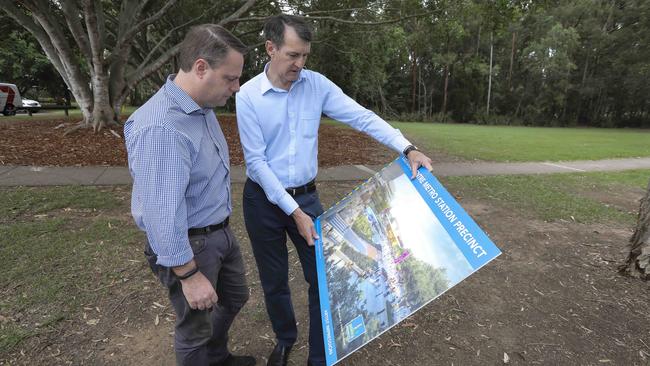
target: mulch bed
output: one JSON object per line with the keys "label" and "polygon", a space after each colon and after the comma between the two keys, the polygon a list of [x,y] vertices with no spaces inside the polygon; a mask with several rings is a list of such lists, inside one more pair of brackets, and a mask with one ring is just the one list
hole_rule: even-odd
{"label": "mulch bed", "polygon": [[[127,161],[123,138],[118,138],[106,129],[96,133],[89,129],[79,130],[64,136],[64,131],[75,123],[65,118],[39,121],[8,121],[0,125],[0,165],[68,166],[127,166]],[[354,164],[377,165],[386,164],[398,155],[366,135],[349,128],[321,124],[319,134],[319,165],[323,167]],[[244,165],[235,116],[220,116],[219,120],[229,146],[232,165]],[[112,130],[123,137],[122,127]]]}

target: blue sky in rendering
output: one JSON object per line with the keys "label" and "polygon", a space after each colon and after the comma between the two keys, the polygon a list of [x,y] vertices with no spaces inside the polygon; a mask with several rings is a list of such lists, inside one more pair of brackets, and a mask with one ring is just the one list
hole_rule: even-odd
{"label": "blue sky in rendering", "polygon": [[406,247],[419,259],[428,263],[437,268],[446,268],[448,277],[452,285],[459,282],[473,272],[474,270],[461,252],[410,181],[405,175],[401,175],[390,182],[393,193],[391,204],[391,212],[399,226],[399,236]]}

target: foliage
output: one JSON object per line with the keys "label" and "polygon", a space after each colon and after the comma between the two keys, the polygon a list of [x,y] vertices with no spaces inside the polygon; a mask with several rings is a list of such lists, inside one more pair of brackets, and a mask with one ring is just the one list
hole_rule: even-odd
{"label": "foliage", "polygon": [[42,89],[49,96],[63,97],[66,87],[63,81],[48,59],[41,50],[38,44],[31,34],[16,24],[12,19],[0,13],[0,32],[3,36],[4,41],[0,43],[0,82],[16,84],[22,96],[36,99]]}
{"label": "foliage", "polygon": [[372,230],[369,222],[365,215],[358,215],[353,223],[352,228],[357,234],[368,242],[372,242]]}
{"label": "foliage", "polygon": [[[558,1],[516,1],[445,0],[430,2],[415,1],[335,0],[300,1],[291,0],[282,2],[253,2],[239,18],[226,22],[250,47],[242,82],[261,72],[267,59],[260,34],[265,17],[282,11],[305,16],[314,28],[314,39],[308,67],[326,75],[357,101],[387,117],[405,120],[546,126],[566,126],[639,127],[650,126],[650,51],[650,2],[637,0],[606,1],[598,0]],[[157,68],[145,67],[156,59],[146,56],[171,54],[189,25],[201,22],[218,22],[241,7],[244,2],[235,0],[213,3],[207,10],[205,2],[190,0],[176,3],[162,16],[132,38],[126,62],[111,69],[111,97],[121,104],[125,88],[135,88],[127,94],[129,102],[139,104],[151,95],[177,66],[174,58],[161,58]],[[4,43],[0,64],[7,77],[18,80],[20,75],[41,75],[24,82],[48,88],[43,55],[37,42],[20,29],[9,36],[21,44],[20,49],[8,49]],[[120,50],[116,43],[125,25],[118,22],[128,18],[117,3],[101,2],[106,21],[105,62],[114,62]],[[80,64],[82,73],[93,73],[81,49],[75,49],[73,59]],[[141,17],[150,16],[167,2],[153,1],[141,9]],[[50,2],[51,12],[63,24],[62,11]],[[22,4],[19,9],[40,7]],[[35,62],[14,62],[21,59]]]}
{"label": "foliage", "polygon": [[449,287],[449,281],[444,268],[433,268],[428,264],[419,260],[414,257],[410,257],[404,261],[400,267],[401,281],[406,288],[407,298],[409,305],[416,308],[439,295]]}

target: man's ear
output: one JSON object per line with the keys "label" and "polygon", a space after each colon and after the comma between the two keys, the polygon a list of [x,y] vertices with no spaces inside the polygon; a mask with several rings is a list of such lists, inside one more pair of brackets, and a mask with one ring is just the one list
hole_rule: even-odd
{"label": "man's ear", "polygon": [[265,43],[265,48],[267,53],[270,57],[274,56],[275,52],[277,52],[277,49],[272,41],[268,40]]}
{"label": "man's ear", "polygon": [[201,58],[200,58],[195,61],[195,62],[192,69],[193,71],[199,79],[202,79],[205,75],[207,73],[208,69],[210,66],[207,61]]}

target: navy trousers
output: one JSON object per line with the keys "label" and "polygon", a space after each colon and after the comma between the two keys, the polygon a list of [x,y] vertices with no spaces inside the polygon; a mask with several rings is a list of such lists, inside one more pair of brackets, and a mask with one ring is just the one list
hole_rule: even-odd
{"label": "navy trousers", "polygon": [[[325,365],[325,358],[314,247],[309,245],[299,233],[294,220],[283,212],[278,206],[269,202],[262,188],[250,179],[245,182],[243,197],[243,209],[246,226],[259,272],[267,309],[278,344],[286,346],[293,345],[297,337],[297,329],[288,280],[288,253],[286,241],[287,233],[294,245],[300,260],[305,280],[309,285],[308,295],[309,305],[309,362],[313,365]],[[317,192],[296,195],[294,198],[304,212],[314,218],[321,214],[323,210]]]}

